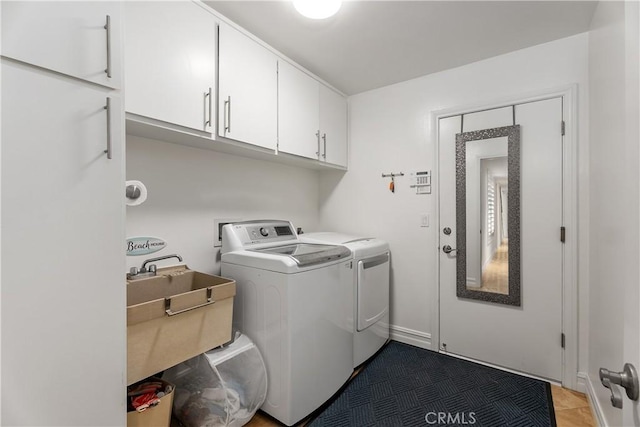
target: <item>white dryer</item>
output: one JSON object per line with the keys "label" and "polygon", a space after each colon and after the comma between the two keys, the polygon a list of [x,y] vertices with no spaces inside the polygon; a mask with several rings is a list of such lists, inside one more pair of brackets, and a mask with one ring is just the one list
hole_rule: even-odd
{"label": "white dryer", "polygon": [[354,262],[353,274],[354,304],[353,324],[354,338],[354,355],[353,366],[357,367],[376,353],[389,340],[389,285],[390,275],[389,264],[390,256],[388,242],[375,238],[363,238],[339,233],[325,232],[301,234],[300,239],[307,242],[339,244],[348,247],[353,254]]}
{"label": "white dryer", "polygon": [[351,323],[353,302],[352,281],[352,257],[349,248],[337,245],[303,243],[299,240],[292,224],[287,221],[264,220],[230,224],[223,227],[222,236],[221,275],[236,280],[237,291],[234,303],[234,326],[255,342],[265,361],[268,385],[266,400],[261,409],[288,426],[303,419],[333,396],[348,380],[353,371],[353,334]]}

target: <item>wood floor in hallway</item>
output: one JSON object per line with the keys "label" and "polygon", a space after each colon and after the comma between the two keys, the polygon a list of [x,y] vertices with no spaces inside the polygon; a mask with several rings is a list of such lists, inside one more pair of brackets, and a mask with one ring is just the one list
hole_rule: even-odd
{"label": "wood floor in hallway", "polygon": [[[584,394],[554,385],[552,385],[552,394],[555,414],[558,427],[598,427],[587,399]],[[282,425],[264,413],[258,412],[250,422],[246,425],[250,427],[273,427]],[[304,426],[304,422],[300,425]]]}
{"label": "wood floor in hallway", "polygon": [[558,427],[596,427],[597,425],[593,416],[593,413],[585,394],[557,386],[552,385],[552,394],[557,424]]}
{"label": "wood floor in hallway", "polygon": [[509,293],[508,280],[508,240],[505,238],[496,251],[490,263],[485,268],[482,275],[481,287],[477,290],[481,291],[497,293],[505,295]]}

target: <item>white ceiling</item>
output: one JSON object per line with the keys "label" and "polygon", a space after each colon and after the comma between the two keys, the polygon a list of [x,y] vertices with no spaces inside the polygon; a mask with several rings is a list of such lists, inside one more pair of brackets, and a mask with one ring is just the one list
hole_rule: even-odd
{"label": "white ceiling", "polygon": [[346,1],[336,16],[323,21],[315,21],[299,16],[289,1],[230,1],[204,0],[210,6],[345,93],[350,95],[466,64],[509,52],[587,31],[596,5],[594,1]]}

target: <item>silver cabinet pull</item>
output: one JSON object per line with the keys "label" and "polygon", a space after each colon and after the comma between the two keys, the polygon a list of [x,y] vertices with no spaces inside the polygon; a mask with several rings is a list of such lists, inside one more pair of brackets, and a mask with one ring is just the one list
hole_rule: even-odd
{"label": "silver cabinet pull", "polygon": [[111,69],[111,20],[110,15],[106,15],[106,23],[104,27],[106,31],[106,48],[107,66],[105,72],[108,78],[112,78]]}
{"label": "silver cabinet pull", "polygon": [[603,385],[611,391],[611,404],[616,408],[623,408],[623,399],[622,394],[616,386],[617,384],[625,389],[628,398],[634,401],[638,400],[640,392],[637,372],[632,364],[626,363],[621,372],[613,372],[601,367],[599,373],[599,377]]}
{"label": "silver cabinet pull", "polygon": [[106,118],[107,126],[106,130],[107,142],[107,149],[103,152],[107,154],[107,159],[112,159],[112,146],[111,123],[111,98],[107,96],[106,101],[106,105],[103,107],[106,111]]}
{"label": "silver cabinet pull", "polygon": [[317,141],[317,147],[316,156],[320,157],[320,130],[318,130],[315,135],[316,135]]}
{"label": "silver cabinet pull", "polygon": [[327,142],[326,133],[324,133],[322,137],[323,141],[323,152],[322,156],[325,160],[326,158]]}
{"label": "silver cabinet pull", "polygon": [[224,134],[232,132],[231,131],[231,98],[232,97],[228,96],[227,100],[224,101]]}
{"label": "silver cabinet pull", "polygon": [[210,87],[207,93],[204,94],[205,100],[208,96],[208,106],[209,110],[208,115],[208,120],[205,121],[204,125],[207,126],[212,126],[212,88]]}
{"label": "silver cabinet pull", "polygon": [[444,245],[442,249],[444,253],[448,254],[454,251],[457,251],[457,249],[453,248],[449,245]]}

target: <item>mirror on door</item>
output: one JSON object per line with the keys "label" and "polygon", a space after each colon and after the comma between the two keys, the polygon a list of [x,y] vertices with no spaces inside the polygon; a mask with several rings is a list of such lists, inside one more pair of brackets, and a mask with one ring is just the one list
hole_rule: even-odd
{"label": "mirror on door", "polygon": [[456,190],[457,264],[457,296],[461,297],[517,306],[521,306],[520,276],[520,126],[503,127],[456,134]]}

